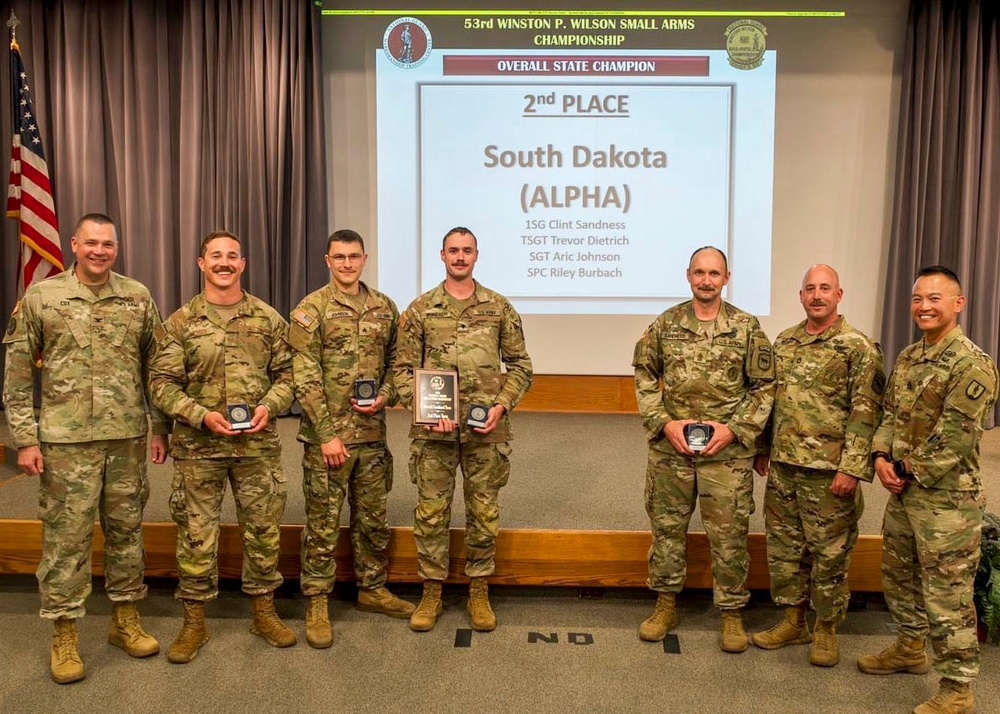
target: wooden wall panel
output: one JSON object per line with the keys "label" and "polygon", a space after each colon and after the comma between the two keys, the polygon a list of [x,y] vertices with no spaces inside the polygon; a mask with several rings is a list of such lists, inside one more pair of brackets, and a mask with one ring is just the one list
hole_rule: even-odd
{"label": "wooden wall panel", "polygon": [[[500,531],[497,547],[497,569],[490,581],[498,584],[591,587],[646,587],[646,557],[651,534],[641,531],[566,531],[511,529]],[[41,553],[41,523],[35,520],[4,520],[0,522],[0,574],[33,574]],[[175,526],[169,523],[146,523],[144,529],[148,576],[176,578]],[[881,592],[880,574],[881,536],[861,536],[854,551],[850,574],[852,591]],[[389,579],[393,582],[418,582],[415,546],[410,528],[392,528]],[[705,533],[691,533],[688,537],[688,587],[711,588],[710,550]],[[219,557],[220,577],[239,579],[242,559],[237,525],[227,524],[221,527]],[[299,544],[302,525],[282,525],[280,570],[286,577],[295,578],[299,571]],[[749,545],[751,559],[750,588],[767,589],[769,584],[763,534],[751,534]],[[451,560],[448,582],[464,581],[464,530],[451,529]],[[337,548],[338,580],[353,580],[348,531],[344,528]],[[103,573],[103,538],[96,526],[94,544],[94,573]]]}

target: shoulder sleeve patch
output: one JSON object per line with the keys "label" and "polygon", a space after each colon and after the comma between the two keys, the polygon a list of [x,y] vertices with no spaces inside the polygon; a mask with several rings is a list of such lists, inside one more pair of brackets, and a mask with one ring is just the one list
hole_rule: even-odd
{"label": "shoulder sleeve patch", "polygon": [[884,395],[886,380],[885,376],[881,370],[877,370],[873,376],[871,387],[872,391],[877,395],[880,396]]}
{"label": "shoulder sleeve patch", "polygon": [[977,418],[990,408],[996,397],[996,383],[992,375],[978,367],[968,371],[954,396],[954,407],[970,418]]}
{"label": "shoulder sleeve patch", "polygon": [[296,308],[291,315],[292,321],[297,325],[308,332],[312,332],[319,326],[319,320],[313,315],[301,308]]}

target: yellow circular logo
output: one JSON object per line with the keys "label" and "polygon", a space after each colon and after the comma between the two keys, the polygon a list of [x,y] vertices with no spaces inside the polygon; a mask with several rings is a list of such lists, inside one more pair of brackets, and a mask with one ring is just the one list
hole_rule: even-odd
{"label": "yellow circular logo", "polygon": [[766,29],[764,25],[754,20],[745,19],[737,21],[729,25],[725,30],[726,40],[726,48],[730,65],[738,69],[745,70],[755,69],[761,65],[766,47]]}

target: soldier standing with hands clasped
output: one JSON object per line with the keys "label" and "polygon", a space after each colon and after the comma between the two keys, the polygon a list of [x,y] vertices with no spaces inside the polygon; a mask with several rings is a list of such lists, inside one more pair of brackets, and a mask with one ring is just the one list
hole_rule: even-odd
{"label": "soldier standing with hands clasped", "polygon": [[635,346],[633,362],[639,409],[649,440],[645,498],[653,539],[649,554],[649,587],[658,593],[654,613],[639,626],[640,639],[660,642],[677,623],[675,596],[682,589],[686,575],[686,532],[697,500],[711,548],[715,603],[722,613],[720,648],[727,652],[743,652],[748,645],[740,611],[750,599],[746,584],[749,567],[747,539],[753,504],[752,463],[757,440],[767,421],[773,400],[774,374],[772,347],[756,318],[722,300],[722,290],[731,278],[725,256],[718,248],[704,247],[693,252],[686,275],[694,297],[662,313],[647,329]]}
{"label": "soldier standing with hands clasped", "polygon": [[293,399],[292,352],[287,342],[288,324],[272,307],[241,289],[241,277],[246,265],[237,236],[219,230],[203,238],[198,264],[204,277],[204,290],[170,316],[157,332],[156,352],[151,364],[150,388],[154,402],[175,422],[172,450],[175,468],[169,507],[177,528],[177,558],[180,577],[176,595],[184,606],[184,623],[167,656],[172,663],[189,663],[209,638],[205,628],[204,603],[218,596],[218,545],[222,502],[227,482],[233,487],[243,549],[243,591],[253,597],[253,632],[277,648],[295,645],[297,637],[275,613],[273,593],[283,581],[278,566],[280,525],[286,498],[286,479],[280,464],[280,443],[274,418],[289,407]]}

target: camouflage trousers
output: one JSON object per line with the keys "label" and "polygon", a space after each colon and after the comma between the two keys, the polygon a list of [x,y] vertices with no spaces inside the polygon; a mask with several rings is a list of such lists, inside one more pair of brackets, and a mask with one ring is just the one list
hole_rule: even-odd
{"label": "camouflage trousers", "polygon": [[652,540],[648,558],[649,570],[648,586],[656,592],[675,593],[682,589],[686,576],[686,533],[697,500],[711,549],[714,603],[721,609],[734,609],[744,607],[749,599],[746,581],[749,569],[747,542],[750,516],[754,509],[753,492],[752,458],[744,458],[721,461],[705,461],[680,455],[666,442],[663,449],[652,446],[649,450],[645,491],[646,510],[651,522]]}
{"label": "camouflage trousers", "polygon": [[286,501],[286,479],[277,457],[259,457],[187,459],[175,459],[170,508],[177,530],[176,552],[179,574],[176,598],[203,601],[214,599],[218,594],[218,552],[222,501],[228,481],[233,490],[243,552],[242,567],[242,589],[246,594],[257,595],[274,591],[284,581],[278,569],[280,524]]}
{"label": "camouflage trousers", "polygon": [[351,514],[350,530],[355,576],[361,587],[370,589],[383,586],[387,578],[388,548],[390,534],[386,508],[387,496],[392,487],[393,469],[392,456],[384,442],[349,445],[350,458],[338,468],[329,468],[325,465],[319,445],[305,445],[303,460],[303,487],[306,511],[306,524],[302,534],[301,555],[301,591],[307,596],[331,593],[334,584],[336,568],[335,553],[340,533],[341,509],[347,495]]}
{"label": "camouflage trousers", "polygon": [[495,443],[419,440],[413,440],[410,448],[409,471],[411,480],[418,488],[418,504],[414,512],[414,534],[418,557],[418,574],[422,579],[443,580],[447,578],[449,565],[449,529],[457,468],[461,466],[466,511],[465,546],[465,573],[470,577],[483,577],[493,573],[499,520],[498,492],[507,482],[510,471],[509,456],[512,451],[508,442]]}
{"label": "camouflage trousers", "polygon": [[962,682],[969,682],[979,674],[980,658],[977,636],[977,615],[973,601],[974,581],[980,558],[980,545],[985,499],[981,492],[926,489],[910,482],[900,498],[890,494],[886,509],[883,530],[882,575],[885,598],[901,635],[914,639],[929,637],[935,657],[934,666],[940,676]]}
{"label": "camouflage trousers", "polygon": [[111,601],[124,602],[142,600],[148,591],[143,579],[145,557],[142,536],[142,515],[149,493],[146,458],[146,441],[144,437],[77,443],[41,443],[44,467],[39,482],[39,517],[43,526],[42,556],[36,572],[41,598],[40,616],[47,619],[78,618],[85,614],[85,600],[91,591],[91,568],[94,522],[99,517],[104,540],[104,562],[106,591]]}
{"label": "camouflage trousers", "polygon": [[840,623],[845,617],[850,596],[847,574],[850,554],[858,538],[858,521],[863,511],[863,499],[860,482],[852,496],[844,498],[835,495],[829,490],[836,472],[802,467],[771,461],[764,505],[768,563],[771,581],[771,591],[774,602],[782,607],[808,603],[812,589],[812,602],[818,619]]}

